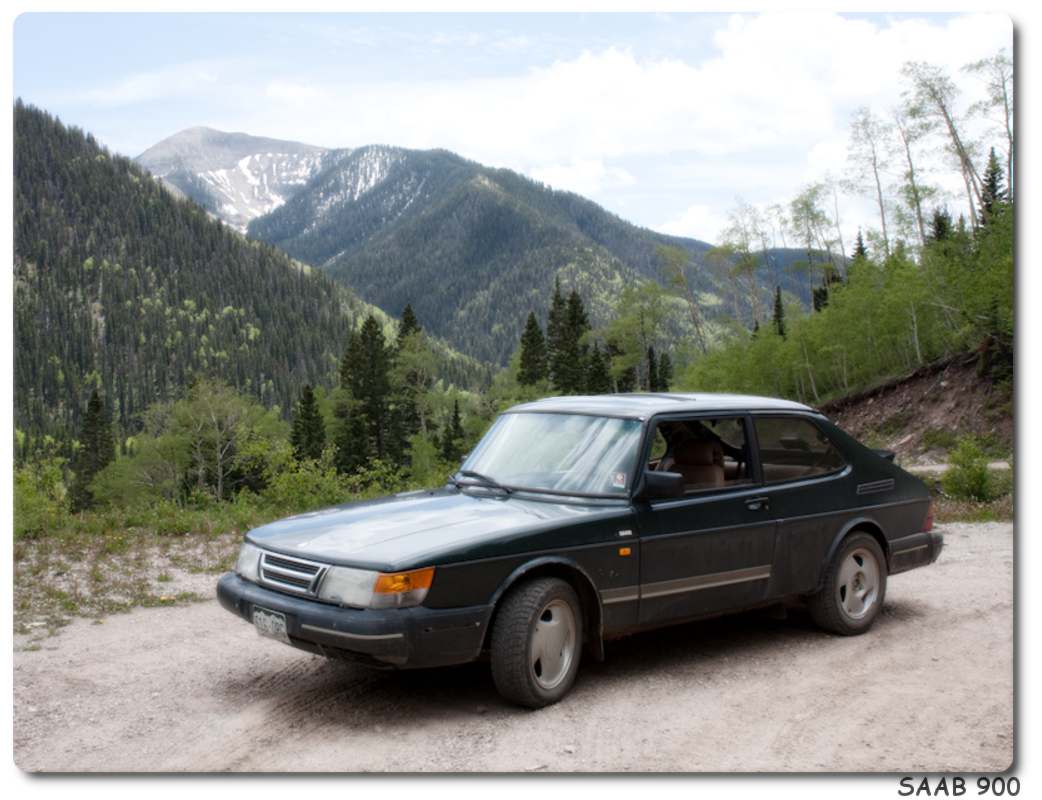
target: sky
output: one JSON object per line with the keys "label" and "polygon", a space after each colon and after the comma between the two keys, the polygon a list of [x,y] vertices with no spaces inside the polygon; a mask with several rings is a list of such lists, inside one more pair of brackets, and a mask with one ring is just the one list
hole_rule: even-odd
{"label": "sky", "polygon": [[[132,156],[181,129],[200,125],[339,148],[379,143],[415,148],[445,148],[488,165],[511,168],[550,185],[585,195],[621,217],[655,230],[717,242],[739,200],[761,207],[788,202],[804,185],[828,177],[845,177],[850,116],[861,105],[884,114],[902,99],[901,65],[908,60],[926,60],[948,69],[960,87],[963,109],[983,95],[980,80],[959,71],[964,64],[1012,47],[1012,22],[1002,14],[855,15],[816,12],[756,14],[22,14],[14,25],[15,95],[93,133],[109,149]],[[839,200],[847,243],[859,227],[876,224],[870,197],[846,191]],[[948,193],[953,211],[960,212],[959,179],[941,153],[925,152],[926,178]],[[984,144],[1002,143],[982,121],[971,130]]]}

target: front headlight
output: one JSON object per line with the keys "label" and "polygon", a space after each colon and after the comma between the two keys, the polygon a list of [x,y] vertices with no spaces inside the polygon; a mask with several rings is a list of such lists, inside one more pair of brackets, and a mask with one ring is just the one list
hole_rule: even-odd
{"label": "front headlight", "polygon": [[243,543],[235,567],[235,573],[245,580],[253,582],[259,582],[259,561],[261,550],[247,541]]}
{"label": "front headlight", "polygon": [[379,574],[373,571],[337,566],[330,566],[323,577],[318,590],[318,595],[320,599],[346,606],[361,608],[369,607],[374,585]]}
{"label": "front headlight", "polygon": [[433,581],[434,568],[428,568],[401,573],[386,574],[346,567],[330,566],[326,572],[318,591],[319,598],[327,601],[358,608],[402,608],[420,605],[424,600]]}

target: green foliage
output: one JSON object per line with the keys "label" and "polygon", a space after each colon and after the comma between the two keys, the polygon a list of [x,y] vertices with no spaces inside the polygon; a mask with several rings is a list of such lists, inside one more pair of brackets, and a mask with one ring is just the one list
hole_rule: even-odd
{"label": "green foliage", "polygon": [[682,372],[680,383],[685,389],[703,391],[734,391],[781,396],[814,403],[869,387],[886,377],[907,373],[932,360],[979,348],[990,375],[1011,375],[1013,322],[1012,212],[1003,212],[975,236],[955,229],[944,238],[927,244],[918,263],[897,252],[884,263],[859,258],[850,266],[846,282],[833,286],[828,305],[813,315],[794,313],[792,306],[781,306],[786,337],[736,334]]}
{"label": "green foliage", "polygon": [[411,464],[409,474],[409,480],[412,485],[423,487],[431,487],[444,484],[447,477],[459,467],[459,461],[451,462],[441,458],[438,447],[432,439],[422,434],[416,434],[410,440]]}
{"label": "green foliage", "polygon": [[193,385],[184,398],[172,404],[157,404],[146,413],[145,432],[135,438],[133,451],[101,470],[90,487],[98,501],[108,505],[131,504],[148,500],[185,504],[203,497],[226,501],[245,488],[257,491],[263,488],[272,470],[288,461],[290,450],[287,427],[277,414],[238,394],[226,384],[210,380],[200,380]]}
{"label": "green foliage", "polygon": [[66,486],[63,479],[65,459],[52,452],[36,453],[26,464],[14,469],[14,539],[37,536],[64,525],[68,515]]}
{"label": "green foliage", "polygon": [[293,509],[300,511],[331,506],[343,503],[349,496],[349,484],[338,472],[332,458],[332,451],[328,450],[317,459],[293,460],[281,469],[271,471],[265,486],[261,493],[261,498],[275,508]]}
{"label": "green foliage", "polygon": [[984,502],[990,501],[996,496],[993,476],[988,467],[988,458],[972,437],[962,437],[949,456],[949,468],[942,478],[942,488],[946,494],[957,499],[972,500]]}

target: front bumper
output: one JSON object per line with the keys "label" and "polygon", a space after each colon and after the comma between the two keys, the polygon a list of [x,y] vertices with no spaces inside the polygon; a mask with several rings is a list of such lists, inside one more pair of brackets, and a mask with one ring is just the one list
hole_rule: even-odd
{"label": "front bumper", "polygon": [[434,609],[421,606],[403,609],[350,609],[285,594],[242,579],[232,571],[220,577],[217,587],[218,600],[224,608],[252,623],[253,606],[285,614],[290,644],[310,652],[364,662],[374,666],[408,668],[441,666],[472,661],[480,655],[485,632],[491,613],[491,606],[444,609]]}

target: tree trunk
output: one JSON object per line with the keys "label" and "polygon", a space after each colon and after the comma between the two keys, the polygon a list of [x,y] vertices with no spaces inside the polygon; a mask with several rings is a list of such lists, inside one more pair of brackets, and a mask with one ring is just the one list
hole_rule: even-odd
{"label": "tree trunk", "polygon": [[875,154],[875,147],[873,143],[873,150],[872,167],[877,193],[877,199],[881,222],[881,228],[885,255],[888,259],[891,253],[890,249],[886,217],[884,200],[879,173],[878,160]]}
{"label": "tree trunk", "polygon": [[916,178],[916,174],[911,149],[911,143],[908,132],[899,120],[897,126],[901,138],[908,167],[908,178],[913,210],[919,233],[921,247],[926,245],[926,233],[921,204],[920,191]]}

